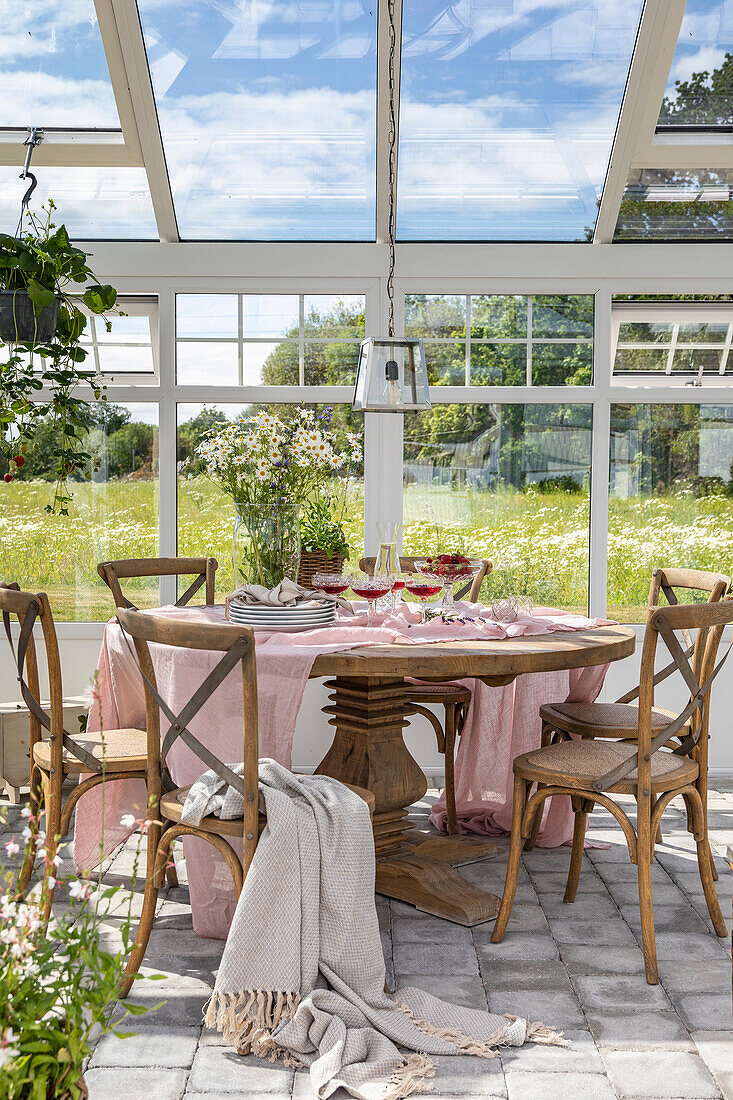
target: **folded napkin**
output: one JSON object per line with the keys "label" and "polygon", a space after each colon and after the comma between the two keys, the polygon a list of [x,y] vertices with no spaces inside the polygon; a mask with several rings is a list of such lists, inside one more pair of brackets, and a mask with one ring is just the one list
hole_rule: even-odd
{"label": "folded napkin", "polygon": [[247,604],[257,604],[276,607],[285,607],[314,608],[325,602],[333,602],[353,614],[351,603],[342,597],[308,589],[289,578],[285,578],[271,590],[261,585],[252,584],[240,586],[226,598],[226,617],[229,618],[230,602],[234,599]]}

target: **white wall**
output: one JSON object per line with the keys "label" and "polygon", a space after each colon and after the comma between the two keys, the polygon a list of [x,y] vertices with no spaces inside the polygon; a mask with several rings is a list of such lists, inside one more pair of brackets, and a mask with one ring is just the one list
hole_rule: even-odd
{"label": "white wall", "polygon": [[[296,728],[293,761],[294,767],[313,768],[322,758],[330,742],[332,731],[320,709],[327,701],[327,692],[320,681],[311,681],[307,686]],[[733,722],[731,718],[733,698],[733,655],[717,679],[714,689],[711,722],[710,771],[733,772]],[[81,625],[73,627],[78,637],[61,639],[61,648],[65,695],[76,695],[88,687],[96,665],[101,641],[101,627],[94,623],[85,628]],[[405,733],[408,748],[428,774],[443,773],[442,759],[436,751],[433,733],[424,721],[418,719]],[[612,701],[637,683],[641,648],[639,643],[635,655],[610,666],[601,698]],[[677,677],[657,688],[657,705],[678,711],[687,700],[683,689],[674,681],[682,678]],[[9,701],[20,697],[9,659],[0,662],[0,700]]]}

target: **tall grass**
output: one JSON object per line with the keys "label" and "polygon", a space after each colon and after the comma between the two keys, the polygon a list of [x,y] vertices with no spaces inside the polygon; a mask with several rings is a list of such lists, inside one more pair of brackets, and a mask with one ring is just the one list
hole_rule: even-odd
{"label": "tall grass", "polygon": [[[536,602],[586,611],[588,595],[588,495],[521,493],[509,488],[491,492],[411,485],[405,488],[404,549],[408,554],[453,549],[492,560],[494,568],[482,592],[483,599],[509,592],[527,592]],[[45,514],[49,488],[45,482],[15,482],[0,489],[0,577],[49,594],[58,620],[105,620],[112,612],[111,596],[95,572],[98,561],[111,558],[152,556],[158,553],[158,481],[124,480],[75,486],[73,515],[67,518]],[[611,500],[609,514],[608,567],[609,616],[625,621],[643,621],[651,569],[665,563],[729,572],[733,569],[733,499],[717,496],[697,499],[689,492],[681,491],[648,499]],[[233,512],[230,499],[206,478],[179,481],[179,554],[212,554],[218,559],[217,590],[222,595],[232,588],[230,552]],[[363,499],[360,489],[352,496],[345,523],[355,566],[363,551]],[[155,606],[159,599],[156,582],[142,581],[127,586],[137,606]]]}

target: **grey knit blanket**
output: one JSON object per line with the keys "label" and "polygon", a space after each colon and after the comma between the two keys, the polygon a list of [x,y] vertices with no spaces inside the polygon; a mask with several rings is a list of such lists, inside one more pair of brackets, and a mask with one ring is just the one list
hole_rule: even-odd
{"label": "grey knit blanket", "polygon": [[[342,1087],[359,1100],[391,1100],[431,1091],[435,1068],[431,1056],[465,1054],[494,1059],[500,1046],[521,1046],[526,1041],[566,1045],[560,1035],[550,1028],[514,1017],[453,1006],[419,989],[403,988],[394,997],[385,993],[385,967],[374,900],[375,854],[369,811],[362,799],[336,780],[322,775],[295,775],[271,759],[259,761],[260,805],[268,818],[240,896],[205,1019],[208,1026],[217,1029],[242,1052],[310,1067],[312,1087],[323,1100]],[[184,811],[184,819],[196,824],[206,812],[234,818],[242,813],[242,799],[210,771],[192,786]]]}

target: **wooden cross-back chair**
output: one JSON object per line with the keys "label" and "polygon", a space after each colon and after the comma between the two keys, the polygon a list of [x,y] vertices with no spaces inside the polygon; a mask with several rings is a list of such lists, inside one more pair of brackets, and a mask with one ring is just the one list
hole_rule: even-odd
{"label": "wooden cross-back chair", "polygon": [[[36,825],[42,796],[45,812],[47,845],[53,854],[59,840],[68,834],[72,812],[80,796],[95,785],[120,779],[146,778],[146,732],[138,729],[115,729],[98,732],[68,732],[63,725],[63,690],[59,647],[51,608],[46,594],[22,591],[17,584],[0,584],[0,609],[6,634],[17,670],[22,696],[30,714],[30,808]],[[37,654],[33,628],[36,622],[40,623],[48,673],[48,711],[42,706]],[[31,835],[16,887],[21,894],[27,891],[33,868],[35,835]],[[62,796],[63,781],[70,776],[77,778],[88,773],[88,777],[74,787],[64,800]],[[49,888],[44,917],[47,921],[50,912],[53,890]],[[18,620],[19,632],[16,646],[11,627],[12,617]],[[48,731],[48,738],[43,740],[42,730]]]}
{"label": "wooden cross-back chair", "polygon": [[[573,737],[618,739],[632,741],[636,739],[637,711],[634,701],[638,699],[640,690],[638,686],[623,694],[615,703],[552,703],[541,706],[542,732],[541,742],[543,746]],[[653,571],[650,588],[648,606],[652,608],[659,606],[662,595],[670,606],[678,605],[678,592],[707,594],[707,603],[717,603],[728,595],[731,586],[730,577],[721,574],[688,569],[658,568]],[[696,784],[702,800],[703,810],[707,816],[708,736],[706,712],[704,737],[699,742],[699,772]],[[652,707],[652,728],[655,733],[664,727],[672,715],[662,708]],[[674,661],[660,670],[654,677],[654,686],[658,685],[676,672],[677,666]],[[531,850],[536,841],[541,822],[541,815],[537,815],[532,832],[525,845],[525,850]],[[691,656],[694,650],[694,641],[686,628],[683,633],[687,656]],[[683,740],[687,732],[684,728],[677,736],[677,741]],[[718,877],[714,862],[711,855],[711,866],[714,878]],[[661,827],[656,838],[659,843],[662,839]],[[675,748],[674,740],[668,747]]]}
{"label": "wooden cross-back chair", "polygon": [[[492,937],[494,944],[502,941],[515,897],[523,838],[527,838],[548,797],[570,794],[575,812],[573,844],[564,901],[574,902],[583,859],[587,814],[595,803],[603,805],[622,826],[632,863],[637,864],[642,941],[647,981],[655,985],[658,979],[652,900],[651,868],[656,830],[669,801],[681,795],[686,805],[688,829],[695,837],[699,872],[710,916],[717,936],[728,935],[715,890],[703,802],[697,784],[708,727],[711,687],[730,651],[730,645],[716,663],[723,628],[733,623],[733,599],[718,602],[649,608],[642,657],[634,742],[585,738],[558,742],[518,756],[514,761],[514,798],[510,849],[504,894]],[[653,720],[656,655],[660,636],[667,649],[674,669],[683,677],[691,698],[677,717],[669,713],[661,727]],[[612,795],[633,794],[637,805],[636,828]],[[676,636],[677,631],[697,631],[691,661]],[[529,789],[536,783],[537,790],[528,798]],[[665,748],[672,738],[675,750]]]}
{"label": "wooden cross-back chair", "polygon": [[[438,750],[445,758],[445,785],[447,832],[452,835],[458,834],[454,769],[456,743],[463,730],[471,700],[471,691],[459,683],[442,682],[432,683],[407,684],[408,715],[419,714],[429,722],[435,732]],[[457,589],[455,594],[458,599],[468,598],[471,603],[479,602],[480,592],[483,581],[492,569],[492,563],[484,560],[480,571],[472,581]],[[416,562],[423,559],[407,556],[400,556],[401,570],[407,573],[417,573],[418,569]],[[376,562],[376,557],[361,558],[359,568],[369,575],[373,575]],[[429,709],[429,705],[442,705],[444,709],[444,721],[442,725],[436,714]]]}
{"label": "wooden cross-back chair", "polygon": [[176,599],[175,606],[186,606],[199,589],[205,584],[205,603],[213,606],[215,597],[215,574],[219,564],[213,557],[173,557],[164,558],[125,559],[98,563],[97,572],[110,589],[114,599],[115,607],[136,609],[135,605],[125,596],[119,581],[133,578],[196,575],[193,581],[182,595]]}
{"label": "wooden cross-back chair", "polygon": [[[157,898],[169,860],[171,845],[179,836],[192,835],[211,843],[225,859],[231,873],[238,898],[266,821],[258,808],[258,726],[256,662],[253,630],[246,627],[211,623],[188,623],[119,607],[117,615],[124,634],[132,640],[144,684],[146,705],[149,816],[148,837],[148,870],[142,911],[135,941],[120,987],[120,997],[126,997],[144,956],[154,921]],[[207,814],[196,827],[181,820],[189,787],[173,787],[166,766],[166,757],[178,737],[201,761],[206,769],[212,769],[244,798],[241,819],[223,819]],[[241,668],[243,699],[243,777],[238,776],[189,730],[188,725],[237,665]],[[159,691],[148,643],[220,653],[220,659],[178,714],[174,713]],[[375,799],[371,792],[351,786],[368,804],[373,814]],[[232,838],[242,839],[243,853],[241,861],[230,843]],[[161,740],[161,711],[168,726]]]}

